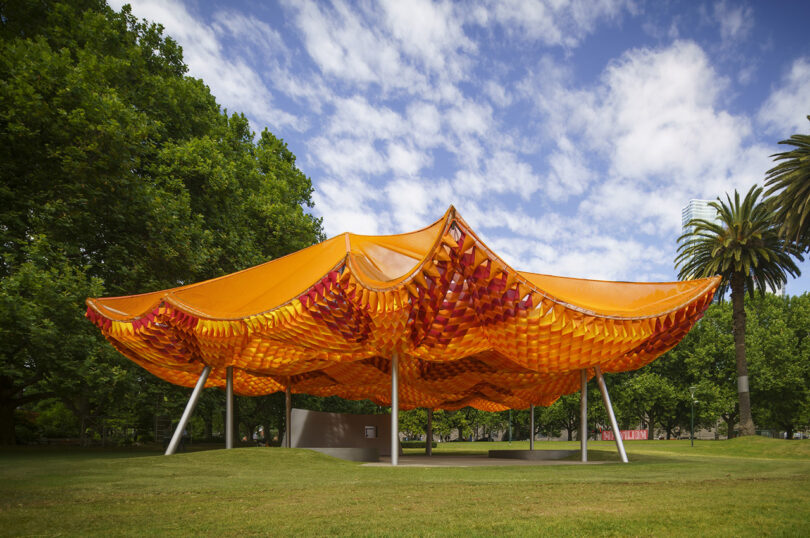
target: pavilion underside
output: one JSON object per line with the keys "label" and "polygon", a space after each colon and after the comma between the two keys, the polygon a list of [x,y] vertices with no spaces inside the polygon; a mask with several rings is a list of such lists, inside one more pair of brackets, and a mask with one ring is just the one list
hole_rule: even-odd
{"label": "pavilion underside", "polygon": [[[178,385],[194,386],[206,368],[206,386],[226,387],[231,372],[234,393],[253,396],[282,391],[357,399],[368,398],[385,407],[398,397],[398,408],[458,409],[467,406],[489,411],[550,405],[561,395],[576,392],[598,370],[608,373],[639,369],[676,345],[703,314],[719,284],[718,278],[668,283],[605,282],[535,274],[514,270],[487,248],[451,206],[441,219],[420,231],[392,236],[341,235],[280,259],[213,280],[141,295],[87,300],[87,315],[120,352],[158,377]],[[392,393],[392,377],[398,377],[398,393]]]}

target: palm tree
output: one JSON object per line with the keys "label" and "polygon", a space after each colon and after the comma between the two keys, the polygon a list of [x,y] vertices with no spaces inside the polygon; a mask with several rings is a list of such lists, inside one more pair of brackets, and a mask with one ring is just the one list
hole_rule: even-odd
{"label": "palm tree", "polygon": [[765,196],[772,196],[768,202],[773,204],[777,218],[782,224],[780,231],[790,242],[794,242],[804,250],[810,250],[810,135],[796,135],[787,140],[779,141],[780,144],[794,146],[795,149],[773,155],[776,161],[783,161],[767,172],[765,184],[768,188]]}
{"label": "palm tree", "polygon": [[679,238],[678,252],[675,263],[679,270],[679,278],[686,279],[719,275],[723,278],[717,295],[721,301],[730,288],[733,314],[733,328],[737,369],[741,435],[753,435],[755,431],[751,410],[745,350],[745,324],[744,295],[758,290],[763,294],[767,288],[774,290],[784,285],[787,280],[786,272],[795,277],[801,274],[791,256],[802,259],[799,249],[779,236],[779,223],[774,220],[773,209],[767,204],[758,200],[763,188],[755,185],[748,191],[741,204],[739,194],[735,189],[733,202],[728,194],[726,204],[719,199],[709,204],[717,211],[717,221],[695,219],[687,223],[688,231]]}

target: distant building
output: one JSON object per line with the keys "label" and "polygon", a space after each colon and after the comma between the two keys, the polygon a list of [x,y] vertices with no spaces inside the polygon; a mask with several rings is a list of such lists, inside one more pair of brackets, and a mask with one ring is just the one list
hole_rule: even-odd
{"label": "distant building", "polygon": [[[715,209],[709,205],[713,200],[695,199],[691,199],[688,203],[682,210],[682,233],[686,233],[690,231],[688,224],[691,220],[698,219],[719,222],[719,218]],[[767,291],[781,297],[785,297],[785,287],[781,286],[775,290],[769,290]]]}
{"label": "distant building", "polygon": [[713,200],[691,199],[688,203],[682,210],[682,229],[683,233],[687,233],[689,230],[688,222],[694,219],[701,219],[709,221],[719,221],[719,218],[715,209],[709,205]]}

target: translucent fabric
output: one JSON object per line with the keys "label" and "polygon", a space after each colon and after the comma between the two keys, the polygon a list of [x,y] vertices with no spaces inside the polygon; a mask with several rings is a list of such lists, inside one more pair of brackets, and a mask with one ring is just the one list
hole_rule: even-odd
{"label": "translucent fabric", "polygon": [[158,377],[178,385],[193,386],[205,364],[213,368],[206,386],[224,387],[226,367],[234,366],[234,392],[243,395],[262,395],[284,390],[288,383],[293,392],[358,399],[368,398],[382,405],[390,405],[390,357],[400,354],[400,408],[426,407],[452,410],[467,406],[490,411],[552,404],[559,396],[579,390],[579,370],[599,365],[605,373],[638,369],[676,345],[703,314],[719,284],[719,277],[674,283],[629,283],[575,279],[516,271],[491,252],[451,207],[442,219],[424,229],[407,234],[387,236],[341,235],[277,260],[205,282],[134,296],[88,299],[87,315],[121,353]]}

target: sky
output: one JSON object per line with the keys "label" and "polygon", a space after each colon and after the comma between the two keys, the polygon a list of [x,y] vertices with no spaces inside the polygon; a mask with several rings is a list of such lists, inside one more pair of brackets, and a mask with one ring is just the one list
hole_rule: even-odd
{"label": "sky", "polygon": [[[256,133],[266,128],[285,140],[315,188],[313,213],[322,218],[326,235],[405,233],[439,220],[451,203],[491,249],[513,267],[525,271],[585,278],[636,281],[670,281],[678,279],[673,262],[681,229],[681,211],[691,198],[712,199],[762,183],[780,141],[810,130],[810,40],[807,35],[810,2],[799,1],[506,0],[456,3],[421,0],[382,0],[363,2],[132,0],[134,15],[159,23],[182,47],[190,75],[204,80],[223,108],[247,115]],[[787,294],[810,291],[810,262],[803,262],[801,278],[788,280]],[[124,2],[110,1],[117,10]]]}

